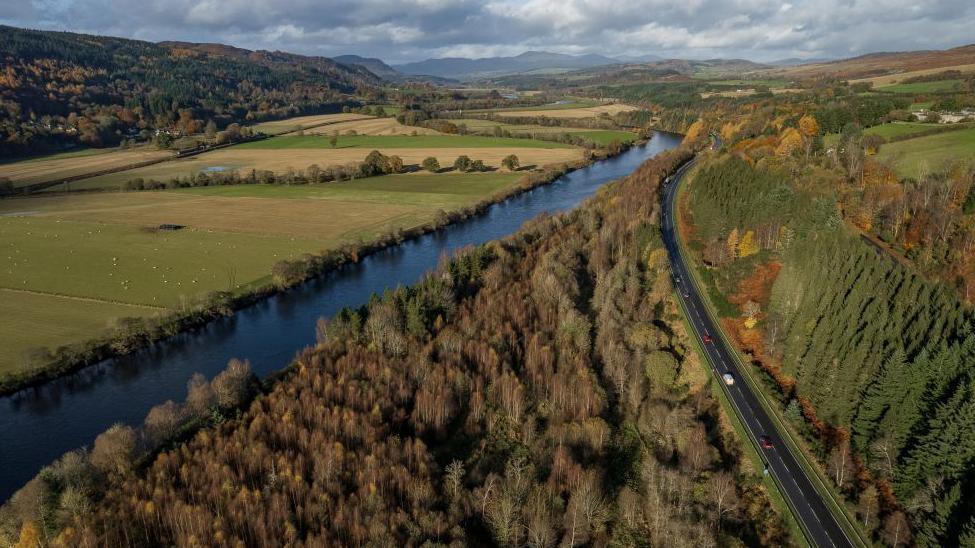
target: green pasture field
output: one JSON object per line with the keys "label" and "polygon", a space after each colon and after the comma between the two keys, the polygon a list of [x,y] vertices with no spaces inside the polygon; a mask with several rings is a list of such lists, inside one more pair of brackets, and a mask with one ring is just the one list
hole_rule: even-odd
{"label": "green pasture field", "polygon": [[556,102],[533,106],[524,106],[508,107],[493,109],[485,109],[473,110],[467,111],[472,113],[479,112],[509,112],[524,111],[547,110],[555,110],[585,108],[599,106],[601,103],[592,100],[584,99],[565,99],[565,102]]}
{"label": "green pasture field", "polygon": [[925,93],[932,93],[958,91],[962,89],[962,80],[956,79],[950,80],[942,80],[934,81],[896,84],[878,87],[876,91],[881,91],[895,93],[908,93],[912,94]]}
{"label": "green pasture field", "polygon": [[155,308],[0,289],[0,375],[40,365],[29,361],[29,354],[32,349],[51,348],[83,341],[100,336],[122,318],[151,316],[162,312]]}
{"label": "green pasture field", "polygon": [[[312,185],[239,185],[160,191],[44,195],[0,201],[0,339],[0,373],[33,367],[24,357],[31,348],[60,346],[100,336],[120,318],[158,314],[181,308],[214,290],[241,292],[269,281],[272,266],[278,261],[323,251],[348,242],[369,241],[392,229],[413,227],[431,220],[439,210],[453,210],[479,202],[521,180],[522,173],[496,172],[471,174],[408,174]],[[162,232],[156,228],[163,222],[186,223],[186,229]]]}
{"label": "green pasture field", "polygon": [[357,201],[375,203],[395,203],[445,209],[464,206],[481,200],[509,186],[521,178],[523,174],[506,172],[463,174],[458,173],[393,175],[348,181],[306,185],[236,185],[200,187],[181,189],[174,192],[205,196],[224,197],[237,197]]}
{"label": "green pasture field", "polygon": [[450,122],[466,125],[469,131],[480,133],[491,133],[496,126],[515,134],[533,133],[542,134],[559,134],[568,133],[589,139],[599,145],[604,146],[615,140],[623,142],[632,142],[639,137],[634,132],[615,130],[605,130],[524,124],[508,124],[491,120],[473,119],[457,119]]}
{"label": "green pasture field", "polygon": [[[862,131],[866,135],[877,135],[887,139],[896,138],[906,135],[915,134],[935,129],[944,128],[944,125],[913,122],[891,122],[867,128]],[[839,141],[839,134],[827,134],[824,138],[825,144],[832,145]],[[968,124],[958,124],[957,127],[972,127]]]}
{"label": "green pasture field", "polygon": [[963,130],[954,131],[885,144],[881,148],[877,158],[891,166],[900,176],[917,178],[923,170],[937,171],[953,160],[975,165],[975,126]]}

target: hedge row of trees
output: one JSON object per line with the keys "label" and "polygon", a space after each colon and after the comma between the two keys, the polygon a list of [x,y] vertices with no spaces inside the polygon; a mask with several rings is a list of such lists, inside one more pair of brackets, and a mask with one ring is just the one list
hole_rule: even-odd
{"label": "hedge row of trees", "polygon": [[148,180],[138,178],[128,181],[122,185],[122,189],[129,191],[246,184],[308,184],[350,180],[406,172],[407,168],[399,156],[392,155],[388,156],[374,149],[362,162],[353,162],[343,165],[333,165],[323,168],[314,163],[304,170],[286,169],[282,174],[267,170],[252,170],[244,176],[237,171],[219,172],[199,172],[183,177],[177,176],[165,182],[152,179]]}
{"label": "hedge row of trees", "polygon": [[695,237],[708,246],[731,244],[732,232],[751,231],[760,245],[753,253],[729,253],[706,274],[721,295],[738,306],[723,309],[740,342],[769,374],[785,411],[807,433],[838,487],[855,502],[866,529],[889,545],[906,545],[912,540],[920,545],[964,545],[975,540],[975,514],[968,500],[975,496],[971,479],[975,474],[975,339],[972,314],[948,288],[927,281],[863,242],[842,224],[835,200],[805,177],[794,183],[793,171],[764,162],[757,167],[733,157],[707,165],[694,180],[689,206]]}
{"label": "hedge row of trees", "polygon": [[741,471],[737,446],[718,425],[716,402],[699,378],[673,304],[666,257],[654,223],[659,213],[657,185],[687,154],[680,151],[647,163],[633,176],[574,212],[536,220],[511,238],[463,253],[415,286],[391,291],[319,325],[320,344],[300,355],[289,372],[241,416],[160,454],[148,468],[115,479],[99,504],[80,513],[58,534],[63,543],[84,545],[181,544],[332,545],[507,544],[541,546],[648,542],[668,545],[783,544],[788,538],[754,477]]}

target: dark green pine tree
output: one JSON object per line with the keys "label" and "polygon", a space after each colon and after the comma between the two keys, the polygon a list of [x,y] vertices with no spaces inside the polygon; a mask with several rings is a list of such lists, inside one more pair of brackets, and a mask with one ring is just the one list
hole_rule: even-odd
{"label": "dark green pine tree", "polygon": [[881,420],[890,408],[893,402],[903,403],[903,394],[895,394],[902,391],[905,386],[897,380],[906,377],[907,359],[903,349],[897,347],[885,361],[882,367],[875,374],[872,381],[863,391],[860,398],[861,402],[852,423],[854,446],[861,451],[866,449],[875,438]]}
{"label": "dark green pine tree", "polygon": [[933,417],[919,430],[924,433],[907,450],[907,455],[897,477],[894,488],[901,500],[908,500],[928,478],[936,475],[950,481],[956,480],[970,470],[975,458],[975,401],[972,397],[972,386],[966,384],[957,387],[949,400],[937,406]]}
{"label": "dark green pine tree", "polygon": [[919,524],[915,538],[916,544],[920,547],[937,547],[955,545],[947,538],[953,513],[961,498],[961,491],[959,483],[955,483],[944,496],[935,501],[933,510],[922,518]]}

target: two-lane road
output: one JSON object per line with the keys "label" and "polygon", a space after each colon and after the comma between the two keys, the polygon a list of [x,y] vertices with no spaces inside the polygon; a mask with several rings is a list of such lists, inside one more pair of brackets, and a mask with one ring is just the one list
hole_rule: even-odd
{"label": "two-lane road", "polygon": [[[663,190],[662,235],[669,255],[676,288],[696,337],[700,341],[710,365],[749,435],[761,452],[767,467],[811,543],[819,547],[855,547],[831,512],[797,460],[784,443],[773,422],[738,370],[738,365],[720,333],[719,329],[705,307],[701,295],[678,244],[674,221],[675,205],[677,190],[685,174],[693,166],[694,160],[675,173]],[[730,372],[735,382],[730,385],[724,384],[722,376]],[[763,437],[772,443],[770,448],[761,447]]]}

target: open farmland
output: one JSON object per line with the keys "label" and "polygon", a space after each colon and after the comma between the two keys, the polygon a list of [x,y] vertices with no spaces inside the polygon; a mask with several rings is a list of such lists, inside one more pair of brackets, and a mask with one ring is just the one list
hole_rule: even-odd
{"label": "open farmland", "polygon": [[917,94],[946,92],[961,91],[963,88],[963,80],[955,79],[933,81],[906,83],[888,85],[876,88],[878,91],[882,91],[894,93],[902,93]]}
{"label": "open farmland", "polygon": [[143,162],[164,159],[173,155],[171,151],[159,150],[149,145],[130,149],[90,149],[82,151],[57,154],[15,162],[0,164],[0,177],[7,177],[18,187],[30,184],[45,182],[97,172],[109,169],[116,169]]}
{"label": "open farmland", "polygon": [[538,107],[533,109],[501,110],[494,111],[498,116],[507,117],[539,117],[543,116],[551,118],[586,118],[597,117],[605,114],[612,115],[621,112],[636,110],[636,108],[625,104],[614,103],[602,105],[573,108],[562,108]]}
{"label": "open farmland", "polygon": [[459,125],[463,124],[470,132],[491,135],[497,126],[514,134],[525,134],[556,135],[568,133],[589,139],[600,145],[608,144],[614,139],[624,142],[631,142],[637,139],[638,135],[632,132],[617,130],[605,130],[556,126],[546,126],[530,124],[510,124],[493,120],[475,119],[452,119],[452,123]]}
{"label": "open farmland", "polygon": [[306,135],[304,136],[290,136],[246,143],[236,146],[236,150],[256,149],[261,150],[284,149],[318,149],[341,150],[351,148],[370,149],[427,148],[431,149],[442,148],[573,148],[569,145],[550,142],[541,142],[523,139],[476,136],[432,135],[347,135],[343,135],[338,138],[335,148],[331,146],[328,138],[323,136]]}
{"label": "open farmland", "polygon": [[[0,370],[26,367],[25,352],[38,346],[54,347],[98,336],[119,318],[162,313],[216,290],[241,290],[269,280],[272,266],[279,260],[320,252],[347,242],[367,241],[396,228],[408,228],[430,221],[438,210],[449,210],[471,205],[511,186],[523,176],[517,173],[501,172],[473,174],[408,174],[317,185],[293,186],[240,185],[151,192],[72,194],[0,200],[0,289],[5,289],[0,310],[7,322],[17,319],[17,328],[0,330]],[[163,223],[187,226],[175,231],[155,230]]]}
{"label": "open farmland", "polygon": [[[943,131],[959,131],[969,127],[973,127],[973,124],[962,123],[952,124],[947,126],[943,124],[912,122],[890,122],[870,127],[863,130],[864,135],[877,135],[887,140],[900,138],[911,135],[918,135],[926,132]],[[835,133],[824,135],[824,142],[830,146],[834,145],[839,141],[840,135]]]}
{"label": "open farmland", "polygon": [[850,80],[851,83],[859,83],[864,82],[871,83],[876,88],[880,88],[900,83],[907,79],[920,76],[926,76],[934,74],[938,74],[949,70],[967,73],[975,72],[975,64],[957,64],[959,65],[942,66],[901,72],[879,76]]}
{"label": "open farmland", "polygon": [[912,139],[883,145],[877,155],[878,159],[890,165],[900,176],[917,178],[923,171],[934,171],[940,169],[950,162],[957,160],[971,165],[975,164],[975,127]]}
{"label": "open farmland", "polygon": [[414,133],[418,135],[435,135],[440,134],[433,129],[403,125],[394,118],[367,118],[319,126],[305,131],[306,134],[334,134],[345,135],[351,131],[361,135],[410,135]]}
{"label": "open farmland", "polygon": [[10,334],[17,333],[17,337],[3,336],[0,346],[0,375],[22,369],[21,364],[41,365],[37,363],[30,364],[30,352],[34,349],[52,347],[81,342],[106,332],[121,318],[152,316],[162,312],[156,308],[4,289],[0,289],[0,333]]}
{"label": "open farmland", "polygon": [[[175,176],[183,177],[216,167],[226,170],[248,172],[253,169],[282,173],[290,169],[301,170],[313,164],[320,166],[341,165],[362,161],[372,148],[348,148],[326,149],[300,148],[281,150],[270,149],[260,150],[245,150],[235,147],[195,157],[73,183],[73,188],[119,188],[127,181],[138,178],[166,181]],[[480,159],[488,166],[498,168],[501,164],[501,160],[510,154],[517,155],[522,166],[540,166],[569,162],[583,159],[583,150],[579,148],[490,148],[473,147],[469,148],[378,148],[383,154],[400,156],[407,165],[418,165],[429,156],[436,157],[442,166],[450,166],[459,155],[466,155],[473,159]]]}
{"label": "open farmland", "polygon": [[251,129],[269,134],[274,135],[343,122],[357,120],[371,119],[373,117],[360,114],[350,113],[337,113],[335,114],[327,114],[303,116],[284,119],[260,123],[250,127]]}

